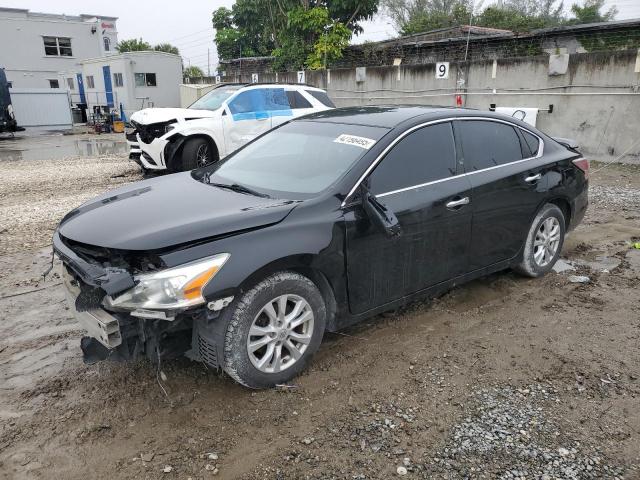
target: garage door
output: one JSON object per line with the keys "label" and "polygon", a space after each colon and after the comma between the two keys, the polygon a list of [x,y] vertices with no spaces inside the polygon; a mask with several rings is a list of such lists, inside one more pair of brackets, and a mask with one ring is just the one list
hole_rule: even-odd
{"label": "garage door", "polygon": [[49,89],[23,88],[12,88],[10,91],[11,99],[18,125],[24,127],[58,127],[56,128],[72,127],[72,118],[68,95],[65,90]]}

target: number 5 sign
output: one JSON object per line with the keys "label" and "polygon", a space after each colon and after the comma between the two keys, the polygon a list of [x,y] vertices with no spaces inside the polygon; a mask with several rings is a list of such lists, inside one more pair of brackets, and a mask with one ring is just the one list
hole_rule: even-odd
{"label": "number 5 sign", "polygon": [[436,62],[436,67],[435,78],[438,79],[448,79],[449,75],[449,62],[438,62],[437,64]]}

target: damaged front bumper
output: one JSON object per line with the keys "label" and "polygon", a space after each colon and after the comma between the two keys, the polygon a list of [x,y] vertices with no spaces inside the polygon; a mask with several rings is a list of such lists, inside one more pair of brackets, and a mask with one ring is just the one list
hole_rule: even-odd
{"label": "damaged front bumper", "polygon": [[80,340],[85,363],[91,364],[103,360],[128,361],[144,355],[153,361],[158,361],[162,358],[174,358],[183,354],[191,348],[194,317],[197,317],[204,308],[196,309],[188,314],[163,315],[164,312],[158,312],[158,318],[146,318],[135,316],[130,312],[111,311],[104,308],[105,298],[122,292],[134,286],[133,276],[122,268],[106,268],[86,261],[67,246],[56,231],[53,239],[54,251],[63,261],[63,284],[67,301],[78,322],[88,334]]}
{"label": "damaged front bumper", "polygon": [[154,362],[185,355],[193,360],[206,362],[211,367],[218,368],[217,358],[221,358],[224,332],[218,330],[220,322],[216,321],[234,297],[226,297],[184,310],[170,311],[137,309],[125,310],[111,306],[111,298],[133,287],[135,283],[133,275],[123,268],[105,267],[98,262],[89,261],[69,247],[56,231],[53,238],[54,251],[63,261],[63,285],[68,303],[78,322],[86,332],[80,343],[85,363],[92,364],[102,360],[127,361],[143,356]]}
{"label": "damaged front bumper", "polygon": [[144,167],[153,170],[172,169],[176,154],[181,148],[185,141],[185,137],[179,134],[175,134],[169,137],[158,137],[153,139],[150,143],[145,143],[137,134],[138,147],[141,153],[137,161]]}
{"label": "damaged front bumper", "polygon": [[100,294],[97,295],[93,302],[89,301],[85,301],[82,297],[83,293],[79,282],[67,268],[63,268],[63,283],[65,291],[65,295],[70,308],[73,309],[76,319],[89,335],[108,349],[113,349],[122,344],[122,337],[118,319],[100,307]]}
{"label": "damaged front bumper", "polygon": [[68,304],[78,322],[88,334],[81,339],[81,347],[85,363],[90,364],[105,360],[120,361],[128,361],[144,356],[155,362],[161,359],[174,358],[183,355],[191,348],[194,316],[184,315],[172,316],[172,321],[134,317],[131,313],[107,311],[102,305],[107,293],[100,288],[87,285],[66,264],[63,268],[63,283]]}

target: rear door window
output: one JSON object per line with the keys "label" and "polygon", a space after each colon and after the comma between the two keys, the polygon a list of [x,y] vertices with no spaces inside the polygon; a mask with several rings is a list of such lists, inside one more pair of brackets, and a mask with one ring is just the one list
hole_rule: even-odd
{"label": "rear door window", "polygon": [[239,94],[229,102],[229,111],[234,115],[234,120],[254,118],[264,118],[284,112],[290,112],[291,108],[286,94],[284,88],[262,88],[258,89],[252,89]]}
{"label": "rear door window", "polygon": [[393,147],[369,177],[369,188],[374,195],[391,192],[397,190],[447,178],[455,175],[456,161],[454,137],[451,122],[446,122],[424,127],[406,136]]}
{"label": "rear door window", "polygon": [[291,108],[289,101],[284,88],[266,88],[258,90],[264,101],[263,106],[265,111],[272,112],[289,111]]}
{"label": "rear door window", "polygon": [[332,108],[335,108],[335,104],[331,101],[326,92],[320,91],[310,90],[306,90],[306,92],[312,96],[321,103],[325,106]]}
{"label": "rear door window", "polygon": [[301,95],[300,91],[290,90],[286,92],[289,103],[292,109],[298,109],[313,108],[310,102]]}
{"label": "rear door window", "polygon": [[514,127],[504,123],[481,120],[462,120],[457,122],[456,128],[460,133],[466,171],[475,171],[497,166],[523,159],[521,143]]}
{"label": "rear door window", "polygon": [[497,166],[523,159],[522,150],[519,139],[514,127],[505,123],[495,122],[487,120],[460,120],[456,127],[460,132],[465,169],[469,172]]}

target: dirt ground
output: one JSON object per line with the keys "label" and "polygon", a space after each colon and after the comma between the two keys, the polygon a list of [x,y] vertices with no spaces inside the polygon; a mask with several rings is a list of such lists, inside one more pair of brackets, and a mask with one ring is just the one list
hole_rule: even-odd
{"label": "dirt ground", "polygon": [[[406,309],[379,316],[339,334],[328,334],[310,369],[284,389],[250,392],[216,372],[185,359],[164,363],[159,371],[149,363],[83,365],[79,345],[81,333],[64,301],[57,269],[44,282],[41,275],[50,262],[50,236],[63,213],[103,190],[142,178],[133,164],[122,155],[108,153],[88,158],[62,156],[52,160],[7,157],[5,144],[0,141],[0,313],[0,479],[78,479],[337,478],[341,479],[390,478],[640,478],[640,250],[631,249],[631,241],[640,241],[640,167],[612,165],[592,174],[590,210],[583,224],[568,238],[562,255],[575,269],[533,280],[505,272],[464,285],[433,301],[416,303]],[[588,275],[589,283],[573,283],[573,275]],[[28,152],[28,139],[20,145]]]}

